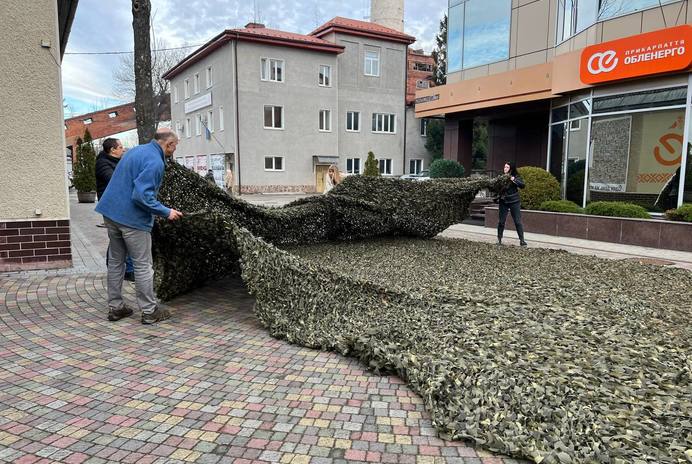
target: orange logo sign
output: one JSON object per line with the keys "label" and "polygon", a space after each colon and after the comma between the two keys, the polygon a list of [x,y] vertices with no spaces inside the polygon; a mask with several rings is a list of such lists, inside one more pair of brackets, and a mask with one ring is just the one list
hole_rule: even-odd
{"label": "orange logo sign", "polygon": [[585,48],[581,53],[580,74],[581,81],[587,84],[594,84],[616,80],[682,70],[688,68],[692,63],[692,25],[683,25],[603,43]]}
{"label": "orange logo sign", "polygon": [[674,140],[678,142],[682,145],[683,141],[683,135],[673,133],[669,133],[660,137],[659,141],[668,154],[669,155],[678,156],[673,159],[666,158],[662,155],[660,147],[656,146],[654,149],[654,157],[661,165],[668,166],[673,166],[679,164],[681,161],[681,152],[673,146],[670,142]]}

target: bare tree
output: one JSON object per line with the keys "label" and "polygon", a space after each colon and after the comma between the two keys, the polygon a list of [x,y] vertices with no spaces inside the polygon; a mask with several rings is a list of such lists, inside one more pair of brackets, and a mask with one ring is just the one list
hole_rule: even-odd
{"label": "bare tree", "polygon": [[155,104],[152,81],[152,67],[150,37],[150,26],[151,4],[150,0],[132,0],[133,29],[134,37],[134,56],[133,60],[135,83],[135,104],[138,136],[140,145],[146,143],[153,138],[156,131]]}

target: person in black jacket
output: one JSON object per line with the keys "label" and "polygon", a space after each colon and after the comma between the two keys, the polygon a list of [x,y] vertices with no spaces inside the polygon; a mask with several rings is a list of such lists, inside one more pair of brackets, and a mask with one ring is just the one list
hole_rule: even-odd
{"label": "person in black jacket", "polygon": [[504,174],[510,177],[510,184],[500,192],[499,199],[499,220],[497,230],[497,244],[501,246],[503,233],[508,212],[512,212],[511,213],[520,242],[520,246],[528,246],[524,239],[523,225],[521,219],[519,189],[523,189],[526,185],[518,173],[516,167],[513,163],[507,162],[504,166]]}
{"label": "person in black jacket", "polygon": [[[119,139],[111,138],[107,138],[102,142],[103,149],[97,157],[95,166],[97,198],[100,200],[124,152],[124,147]],[[134,281],[134,268],[131,258],[128,256],[126,260],[126,267],[125,280]],[[103,225],[98,226],[103,228]]]}

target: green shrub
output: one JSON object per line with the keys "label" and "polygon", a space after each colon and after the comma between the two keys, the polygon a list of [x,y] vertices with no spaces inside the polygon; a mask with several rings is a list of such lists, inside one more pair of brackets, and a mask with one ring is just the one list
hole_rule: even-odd
{"label": "green shrub", "polygon": [[373,152],[369,150],[368,155],[365,163],[363,175],[366,176],[376,177],[381,175],[380,174],[378,162]]}
{"label": "green shrub", "polygon": [[436,159],[430,166],[429,170],[431,178],[456,178],[463,177],[465,171],[463,166],[459,163],[457,161],[445,159]]}
{"label": "green shrub", "polygon": [[666,218],[670,220],[677,221],[692,222],[692,203],[687,203],[675,209],[666,210],[665,214]]}
{"label": "green shrub", "polygon": [[629,203],[609,201],[599,201],[595,202],[589,203],[585,209],[585,213],[592,215],[619,217],[649,219],[650,216],[646,209],[641,206],[635,204]]}
{"label": "green shrub", "polygon": [[78,192],[96,192],[96,187],[95,166],[96,156],[92,141],[92,137],[87,128],[84,134],[84,140],[77,139],[76,145],[77,157],[73,167],[73,184]]}
{"label": "green shrub", "polygon": [[521,205],[523,209],[538,209],[544,201],[560,200],[560,186],[556,178],[546,170],[538,167],[526,166],[517,169],[520,176],[524,181],[526,185],[524,189],[520,189]]}
{"label": "green shrub", "polygon": [[543,211],[559,212],[568,213],[581,213],[584,211],[580,206],[573,202],[568,200],[550,200],[544,202],[540,205],[539,209]]}

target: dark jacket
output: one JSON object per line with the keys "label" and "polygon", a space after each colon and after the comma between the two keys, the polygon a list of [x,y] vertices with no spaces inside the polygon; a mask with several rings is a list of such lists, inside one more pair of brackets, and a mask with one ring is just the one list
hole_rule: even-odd
{"label": "dark jacket", "polygon": [[116,166],[121,159],[109,155],[102,151],[101,151],[97,157],[95,166],[97,198],[100,199],[104,192],[112,176]]}
{"label": "dark jacket", "polygon": [[506,204],[512,204],[520,201],[519,189],[523,189],[525,187],[525,183],[521,177],[517,175],[514,179],[514,182],[510,181],[508,186],[500,192],[499,201]]}

